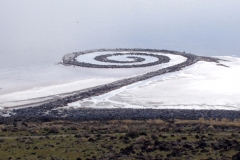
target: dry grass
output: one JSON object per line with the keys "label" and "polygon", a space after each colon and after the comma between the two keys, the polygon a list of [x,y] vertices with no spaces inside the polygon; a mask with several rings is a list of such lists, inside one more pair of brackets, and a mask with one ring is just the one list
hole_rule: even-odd
{"label": "dry grass", "polygon": [[149,119],[151,120],[147,120],[146,123],[149,124],[162,125],[166,124],[166,122],[160,119]]}
{"label": "dry grass", "polygon": [[182,125],[191,124],[200,124],[214,126],[221,126],[225,127],[229,126],[236,127],[240,127],[240,120],[238,119],[232,121],[225,118],[220,120],[218,119],[208,119],[200,118],[197,120],[182,120],[176,119],[174,123],[175,124],[184,124]]}
{"label": "dry grass", "polygon": [[[148,159],[162,159],[166,158],[173,159],[177,158],[175,154],[176,148],[181,155],[178,159],[187,159],[189,154],[194,159],[206,159],[210,157],[214,159],[225,156],[229,158],[238,152],[239,144],[240,120],[216,119],[205,119],[201,118],[197,120],[181,120],[177,119],[170,121],[164,121],[160,119],[140,120],[123,120],[101,121],[70,122],[64,121],[56,121],[41,123],[35,122],[17,122],[12,125],[1,125],[2,131],[0,134],[0,154],[2,159],[9,159],[9,156],[14,156],[13,159],[17,159],[17,157],[22,157],[27,154],[28,159],[49,159],[54,155],[59,157],[63,156],[67,159],[76,159],[80,157],[83,159],[110,159],[109,154],[113,159],[117,159],[117,155],[130,155],[135,157],[131,159],[139,159],[139,155]],[[204,140],[208,144],[205,148],[208,152],[202,152],[202,149],[198,147],[200,140]],[[225,145],[227,139],[231,146],[221,147],[221,145]],[[189,144],[194,148],[184,147],[185,143]],[[213,147],[212,144],[219,146],[221,148]],[[162,158],[157,156],[162,154]],[[123,160],[127,157],[121,157]],[[188,155],[185,155],[186,151]]]}

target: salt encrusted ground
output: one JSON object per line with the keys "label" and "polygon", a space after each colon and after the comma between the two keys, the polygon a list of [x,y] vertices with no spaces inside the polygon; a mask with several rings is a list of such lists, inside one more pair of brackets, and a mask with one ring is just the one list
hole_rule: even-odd
{"label": "salt encrusted ground", "polygon": [[107,108],[143,108],[166,109],[213,109],[236,110],[240,110],[240,58],[234,57],[223,56],[221,57],[216,57],[228,61],[219,61],[229,67],[220,66],[215,63],[201,61],[180,71],[159,76],[118,89],[106,94],[81,101],[68,104],[68,107],[83,107],[100,108],[98,107]]}
{"label": "salt encrusted ground", "polygon": [[[79,74],[85,76],[84,80],[74,81],[74,82],[62,84],[43,87],[34,87],[36,88],[5,94],[0,95],[0,109],[9,109],[25,107],[31,106],[35,106],[44,102],[48,102],[49,100],[61,98],[74,92],[83,90],[100,85],[102,85],[122,79],[128,77],[133,77],[136,75],[140,75],[148,72],[178,64],[184,62],[186,58],[178,55],[166,54],[162,54],[156,53],[159,55],[166,55],[171,59],[169,63],[164,63],[154,66],[138,68],[118,69],[106,69],[84,68],[82,67],[68,68],[68,70],[73,70],[77,69],[75,74]],[[94,60],[94,56],[104,54],[101,52],[96,52],[92,54],[87,54],[83,57],[79,58],[80,60],[84,59],[84,61],[92,63],[100,63]],[[145,56],[147,62],[151,62],[155,58]],[[121,60],[127,60],[124,55]],[[56,67],[57,72],[61,75],[61,73]],[[105,53],[113,53],[111,52],[103,52]],[[104,76],[100,74],[103,72]],[[62,70],[62,67],[58,68]],[[63,66],[66,67],[71,67],[69,66]],[[112,57],[113,59],[117,57]],[[97,78],[92,78],[95,76]],[[84,75],[87,74],[87,76]]]}
{"label": "salt encrusted ground", "polygon": [[[212,109],[235,110],[239,110],[240,108],[240,83],[240,58],[223,56],[221,57],[216,57],[228,61],[220,61],[221,65],[211,62],[200,61],[193,65],[187,67],[178,72],[174,72],[151,78],[150,79],[135,83],[96,97],[94,97],[71,103],[62,108],[143,108],[166,109]],[[140,74],[181,63],[187,59],[179,55],[163,54],[169,56],[171,60],[169,63],[164,63],[156,66],[140,68],[122,69],[95,69],[96,71],[90,73],[98,73],[96,72],[106,70],[109,75],[119,73],[123,77],[102,77],[92,78],[93,75],[84,80],[63,84],[44,87],[40,87],[23,91],[0,95],[0,109],[10,109],[22,107],[38,105],[42,102],[48,102],[49,100],[61,98],[74,92],[92,87],[109,83],[123,78],[124,77],[131,77],[130,73]],[[93,59],[96,55],[103,54],[103,52],[87,55],[89,62],[94,63]],[[128,60],[125,56],[117,57],[124,61]],[[112,57],[112,59],[116,59],[116,57]],[[144,57],[148,60],[148,57]],[[93,70],[91,67],[89,70]],[[126,73],[123,72],[125,69]]]}
{"label": "salt encrusted ground", "polygon": [[65,95],[65,94],[69,94],[75,91],[80,90],[84,90],[84,89],[93,87],[97,85],[101,85],[109,83],[118,80],[115,78],[109,78],[105,79],[89,79],[78,81],[73,82],[59,85],[56,85],[45,87],[34,88],[29,90],[21,91],[3,95],[0,95],[0,105],[2,110],[4,106],[5,109],[10,108],[18,108],[22,106],[29,106],[34,105],[34,103],[51,100],[51,99],[55,99],[66,96]]}

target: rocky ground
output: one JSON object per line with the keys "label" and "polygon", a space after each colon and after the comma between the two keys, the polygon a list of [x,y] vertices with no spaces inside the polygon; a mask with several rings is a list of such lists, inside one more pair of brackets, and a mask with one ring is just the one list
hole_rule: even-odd
{"label": "rocky ground", "polygon": [[[0,123],[12,123],[12,122],[25,120],[32,121],[39,121],[44,122],[49,121],[56,120],[79,121],[77,122],[85,121],[98,120],[102,121],[111,120],[123,120],[127,119],[136,120],[159,119],[169,120],[170,119],[194,120],[201,118],[207,118],[205,119],[214,118],[218,118],[220,119],[225,118],[233,120],[236,119],[240,119],[240,115],[239,111],[229,110],[191,110],[169,109],[120,109],[122,108],[116,109],[99,109],[83,108],[75,109],[71,108],[49,109],[47,105],[46,107],[32,107],[14,110],[10,114],[10,116],[6,117],[0,116]],[[5,115],[4,113],[9,113],[6,111],[2,111],[2,114]]]}

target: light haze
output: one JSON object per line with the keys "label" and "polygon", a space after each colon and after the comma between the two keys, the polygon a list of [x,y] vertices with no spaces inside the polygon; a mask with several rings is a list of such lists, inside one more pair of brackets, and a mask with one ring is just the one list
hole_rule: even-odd
{"label": "light haze", "polygon": [[[0,57],[1,61],[0,66],[0,94],[16,90],[20,90],[37,87],[79,80],[83,79],[87,76],[87,72],[82,73],[80,69],[67,68],[63,66],[55,65],[55,63],[59,62],[64,54],[83,50],[103,48],[145,48],[162,49],[182,51],[199,55],[213,56],[220,55],[233,55],[240,56],[240,9],[240,1],[212,0],[183,0],[179,1],[173,0],[123,0],[119,1],[105,0],[50,0],[43,0],[39,1],[27,0],[0,0]],[[96,74],[102,75],[102,77],[109,76],[103,72],[95,71]]]}

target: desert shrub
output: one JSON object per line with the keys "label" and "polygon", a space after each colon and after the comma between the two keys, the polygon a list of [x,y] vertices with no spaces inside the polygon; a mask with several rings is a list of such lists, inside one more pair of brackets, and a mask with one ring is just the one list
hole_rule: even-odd
{"label": "desert shrub", "polygon": [[176,127],[175,129],[174,127],[174,132],[176,132],[180,133],[186,131],[181,127]]}
{"label": "desert shrub", "polygon": [[83,134],[81,133],[76,133],[74,136],[74,137],[79,138],[83,137]]}
{"label": "desert shrub", "polygon": [[6,128],[2,128],[2,132],[5,132],[9,130]]}
{"label": "desert shrub", "polygon": [[137,131],[132,131],[134,130],[127,132],[126,135],[128,137],[134,138],[138,136],[139,135]]}
{"label": "desert shrub", "polygon": [[89,138],[88,141],[90,142],[94,142],[96,140],[92,138]]}
{"label": "desert shrub", "polygon": [[77,126],[71,125],[73,126],[71,126],[67,129],[72,130],[78,130]]}
{"label": "desert shrub", "polygon": [[39,130],[35,129],[31,129],[28,131],[32,134],[38,134],[39,132]]}
{"label": "desert shrub", "polygon": [[42,159],[46,158],[42,155],[38,155],[37,158]]}
{"label": "desert shrub", "polygon": [[169,128],[165,127],[164,127],[160,129],[162,130],[161,131],[165,132],[169,132]]}
{"label": "desert shrub", "polygon": [[144,131],[142,131],[138,134],[140,135],[147,136],[147,133]]}
{"label": "desert shrub", "polygon": [[84,131],[83,136],[87,138],[91,136],[90,135],[88,132],[85,132]]}
{"label": "desert shrub", "polygon": [[12,142],[11,147],[17,147],[17,143],[13,143]]}
{"label": "desert shrub", "polygon": [[232,133],[231,136],[234,137],[239,137],[239,134],[237,133]]}
{"label": "desert shrub", "polygon": [[209,131],[215,131],[215,130],[214,126],[210,125],[207,129]]}
{"label": "desert shrub", "polygon": [[48,127],[44,127],[43,130],[47,132],[49,131],[49,128]]}
{"label": "desert shrub", "polygon": [[181,139],[183,140],[187,140],[187,137],[182,137]]}
{"label": "desert shrub", "polygon": [[33,144],[33,141],[30,139],[26,139],[25,142],[25,144]]}
{"label": "desert shrub", "polygon": [[48,133],[59,133],[59,128],[55,127],[51,127],[50,129],[49,127]]}
{"label": "desert shrub", "polygon": [[194,130],[192,131],[201,132],[202,131],[204,127],[202,126],[204,125],[198,125],[192,129]]}
{"label": "desert shrub", "polygon": [[137,144],[141,144],[144,143],[144,142],[146,138],[144,136],[140,136],[138,137],[133,141]]}
{"label": "desert shrub", "polygon": [[117,138],[117,136],[112,134],[107,134],[103,137],[108,137],[112,140]]}
{"label": "desert shrub", "polygon": [[151,137],[153,140],[157,140],[158,139],[158,135],[154,133],[151,135]]}
{"label": "desert shrub", "polygon": [[164,139],[168,138],[168,136],[164,135],[161,137]]}
{"label": "desert shrub", "polygon": [[114,131],[114,132],[119,133],[121,133],[128,132],[129,128],[127,125],[121,125],[117,127],[116,127]]}
{"label": "desert shrub", "polygon": [[195,138],[198,139],[201,137],[198,135],[196,135]]}
{"label": "desert shrub", "polygon": [[22,138],[18,137],[17,136],[16,141],[20,141],[21,139]]}
{"label": "desert shrub", "polygon": [[51,159],[56,160],[62,160],[64,159],[60,157],[55,155],[51,155]]}

